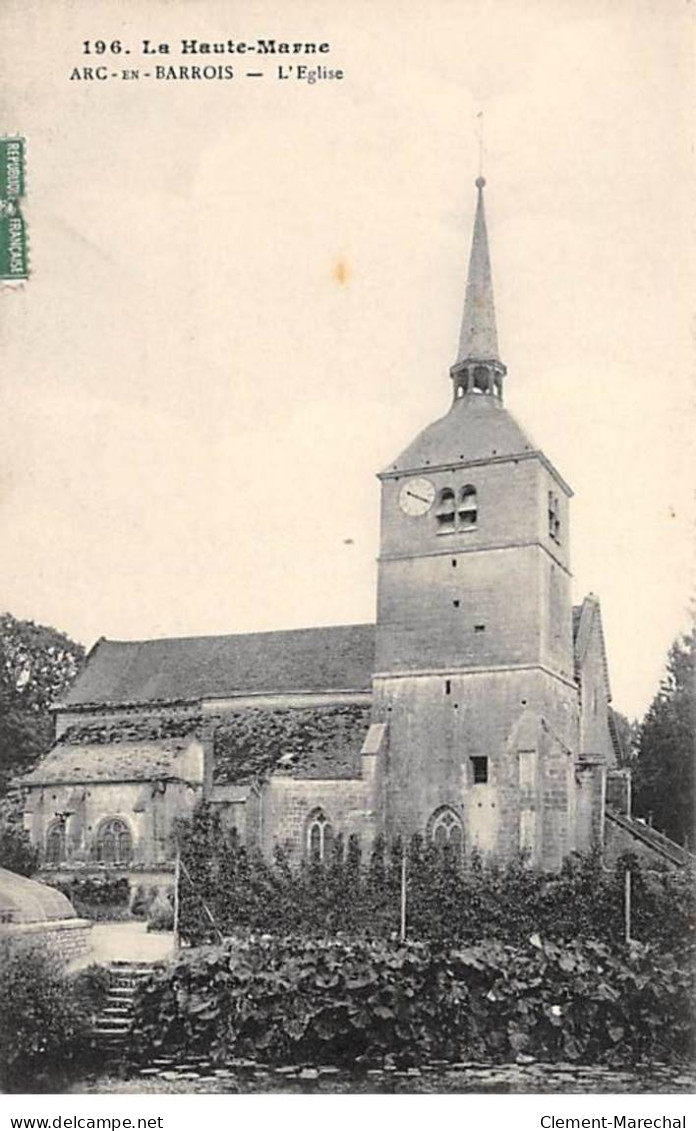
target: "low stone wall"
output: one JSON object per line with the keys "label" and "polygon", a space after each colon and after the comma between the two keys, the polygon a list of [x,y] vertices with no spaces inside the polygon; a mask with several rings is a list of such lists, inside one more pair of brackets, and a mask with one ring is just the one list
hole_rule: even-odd
{"label": "low stone wall", "polygon": [[66,919],[25,924],[5,924],[0,927],[0,940],[7,940],[17,946],[37,944],[45,944],[68,963],[88,952],[90,944],[89,938],[92,927],[91,921],[86,919]]}

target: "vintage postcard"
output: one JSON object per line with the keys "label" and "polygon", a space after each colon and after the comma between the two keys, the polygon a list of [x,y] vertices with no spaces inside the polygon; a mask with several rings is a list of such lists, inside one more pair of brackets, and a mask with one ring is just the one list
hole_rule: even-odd
{"label": "vintage postcard", "polygon": [[95,1113],[107,1094],[157,1095],[174,1121],[173,1095],[557,1095],[529,1124],[562,1128],[566,1115],[623,1116],[622,1126],[684,1127],[685,1093],[693,1091],[692,926],[694,890],[693,631],[694,288],[693,9],[675,0],[352,2],[179,0],[6,0],[0,9],[0,586],[0,945],[4,959],[2,1084],[29,1108],[39,1093],[87,1096]]}

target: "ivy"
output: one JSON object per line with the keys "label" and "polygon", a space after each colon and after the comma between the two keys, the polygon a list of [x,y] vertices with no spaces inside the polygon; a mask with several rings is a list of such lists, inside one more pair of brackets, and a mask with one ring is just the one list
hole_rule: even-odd
{"label": "ivy", "polygon": [[360,777],[360,749],[370,723],[370,707],[365,705],[347,705],[342,707],[275,709],[251,709],[229,713],[221,719],[214,734],[215,780],[221,784],[244,782],[276,770],[291,776],[333,778]]}
{"label": "ivy", "polygon": [[382,940],[256,936],[190,952],[149,981],[136,995],[133,1057],[141,1063],[160,1055],[204,1055],[220,1066],[240,1057],[272,1062],[353,1065],[416,1064],[427,1058],[509,1060],[522,1053],[542,1060],[601,1061],[615,1065],[650,1060],[687,1061],[694,1050],[690,1002],[693,990],[693,953],[664,954],[637,944],[620,957],[598,942],[557,943],[535,936],[514,947],[492,940],[452,949],[417,943],[398,944]]}

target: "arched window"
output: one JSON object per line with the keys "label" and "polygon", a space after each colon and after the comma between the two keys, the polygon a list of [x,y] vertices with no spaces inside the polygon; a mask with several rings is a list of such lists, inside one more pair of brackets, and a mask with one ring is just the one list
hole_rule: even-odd
{"label": "arched window", "polygon": [[322,809],[316,809],[308,817],[306,828],[306,851],[310,859],[316,861],[325,861],[330,858],[334,840],[333,828]]}
{"label": "arched window", "polygon": [[477,495],[476,488],[470,484],[461,488],[458,507],[458,518],[460,526],[465,527],[475,526],[477,522]]}
{"label": "arched window", "polygon": [[132,856],[132,839],[130,831],[125,822],[119,819],[114,818],[106,821],[101,825],[97,835],[96,850],[97,861],[104,864],[121,865],[130,863]]}
{"label": "arched window", "polygon": [[443,533],[449,532],[453,532],[455,528],[455,496],[454,491],[450,488],[445,488],[440,491],[436,514],[439,531]]}
{"label": "arched window", "polygon": [[66,844],[65,823],[62,821],[55,821],[49,828],[46,835],[45,858],[45,863],[56,865],[64,862],[66,858]]}
{"label": "arched window", "polygon": [[463,831],[461,822],[455,811],[448,805],[435,811],[429,822],[429,838],[432,844],[440,848],[448,848],[460,853],[463,846]]}

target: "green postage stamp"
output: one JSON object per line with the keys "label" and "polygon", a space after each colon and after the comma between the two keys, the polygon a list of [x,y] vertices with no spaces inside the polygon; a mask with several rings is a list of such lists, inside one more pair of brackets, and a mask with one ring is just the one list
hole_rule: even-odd
{"label": "green postage stamp", "polygon": [[28,276],[28,265],[26,224],[21,212],[20,201],[25,193],[25,141],[21,138],[0,138],[0,281],[25,280]]}

